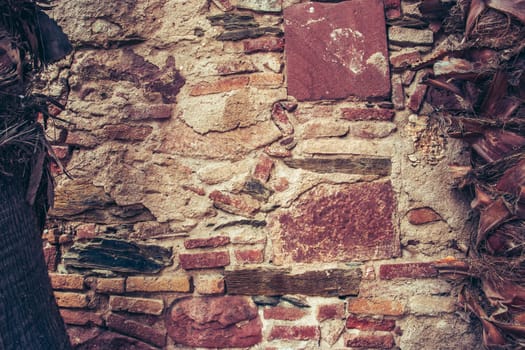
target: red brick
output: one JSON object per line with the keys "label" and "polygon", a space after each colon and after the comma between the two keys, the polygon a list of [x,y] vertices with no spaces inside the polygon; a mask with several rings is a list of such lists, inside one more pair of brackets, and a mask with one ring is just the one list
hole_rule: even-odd
{"label": "red brick", "polygon": [[151,126],[145,126],[147,125],[139,126],[134,126],[122,124],[118,124],[114,125],[107,125],[103,128],[103,132],[107,138],[112,140],[131,141],[143,141],[152,133],[153,129]]}
{"label": "red brick", "polygon": [[240,89],[248,85],[249,81],[249,77],[245,76],[241,76],[237,77],[232,77],[222,78],[216,81],[212,82],[201,82],[191,88],[190,95],[193,96],[198,96],[219,93]]}
{"label": "red brick", "polygon": [[303,309],[293,307],[289,307],[275,306],[277,307],[264,308],[263,313],[265,319],[281,320],[292,321],[298,320],[305,316],[308,313]]}
{"label": "red brick", "polygon": [[274,37],[259,37],[261,38],[251,39],[243,41],[244,52],[248,54],[259,52],[282,52],[284,49],[284,38]]}
{"label": "red brick", "polygon": [[385,299],[375,298],[377,299],[357,298],[353,298],[348,301],[348,312],[355,314],[372,315],[399,316],[404,315],[406,304],[395,300]]}
{"label": "red brick", "polygon": [[262,263],[264,260],[264,253],[262,249],[254,249],[250,250],[235,250],[235,255],[237,263],[242,264],[251,264]]}
{"label": "red brick", "polygon": [[337,304],[332,304],[320,305],[318,311],[317,315],[317,319],[318,321],[322,321],[330,319],[340,319],[344,318],[345,311],[344,309],[344,305],[343,303],[339,303]]}
{"label": "red brick", "polygon": [[390,121],[394,117],[395,113],[394,111],[389,109],[371,108],[342,108],[341,110],[342,114],[340,118],[353,121],[370,120],[375,120]]}
{"label": "red brick", "polygon": [[247,195],[233,195],[224,193],[217,190],[210,193],[209,198],[212,199],[216,208],[220,209],[232,214],[248,216],[253,216],[259,211],[260,207],[260,203],[251,197]]}
{"label": "red brick", "polygon": [[161,315],[164,309],[164,303],[162,299],[136,298],[132,297],[116,296],[110,296],[109,302],[109,306],[111,310],[116,311],[126,311],[132,313],[146,314],[153,315]]}
{"label": "red brick", "polygon": [[409,109],[415,113],[417,113],[419,110],[423,102],[428,86],[423,84],[418,84],[415,89],[415,90],[410,97],[408,104]]}
{"label": "red brick", "polygon": [[97,235],[96,227],[97,228],[96,224],[92,223],[87,223],[89,224],[83,224],[78,226],[75,230],[77,239],[86,239],[95,238]]}
{"label": "red brick", "polygon": [[73,325],[80,325],[82,326],[94,324],[99,326],[103,326],[103,321],[101,315],[97,313],[88,311],[78,310],[64,309],[60,309],[60,313],[66,324]]}
{"label": "red brick", "polygon": [[216,237],[197,239],[189,239],[184,242],[185,249],[204,248],[215,248],[220,246],[224,246],[230,243],[230,238],[227,236],[216,236]]}
{"label": "red brick", "polygon": [[277,325],[272,328],[270,333],[268,337],[269,340],[279,339],[286,340],[318,340],[320,336],[320,332],[318,326],[281,326]]}
{"label": "red brick", "polygon": [[96,282],[95,287],[96,292],[103,293],[124,293],[125,289],[125,278],[97,278]]}
{"label": "red brick", "polygon": [[346,323],[346,327],[350,329],[356,329],[370,331],[392,331],[395,327],[395,320],[379,319],[367,318],[352,316],[348,316]]}
{"label": "red brick", "polygon": [[346,346],[356,348],[379,349],[391,349],[395,344],[392,334],[388,333],[382,333],[378,334],[374,333],[361,333],[357,334],[344,334],[344,341]]}
{"label": "red brick", "polygon": [[274,161],[269,157],[265,154],[261,154],[259,157],[258,162],[255,168],[253,175],[254,178],[258,180],[262,183],[266,183],[269,179],[271,174],[271,172],[274,166]]}
{"label": "red brick", "polygon": [[51,273],[49,274],[51,282],[53,289],[68,290],[82,290],[84,287],[84,276],[75,274],[63,274]]}
{"label": "red brick", "polygon": [[86,294],[70,292],[60,292],[56,291],[54,294],[56,300],[59,307],[68,308],[84,308],[88,306],[89,302],[88,296]]}
{"label": "red brick", "polygon": [[46,244],[46,245],[43,249],[45,261],[48,271],[56,271],[58,264],[58,257],[59,251],[55,245]]}
{"label": "red brick", "polygon": [[146,325],[142,323],[132,320],[122,316],[114,314],[110,314],[106,319],[106,323],[109,328],[117,331],[123,334],[137,338],[146,342],[157,346],[162,347],[166,345],[166,331],[162,331]]}
{"label": "red brick", "polygon": [[194,277],[195,291],[202,295],[209,295],[224,294],[225,288],[224,277],[221,275],[199,275]]}
{"label": "red brick", "polygon": [[420,225],[441,220],[441,216],[431,208],[427,207],[423,207],[421,208],[417,208],[413,209],[408,212],[408,220],[411,224],[416,225]]}
{"label": "red brick", "polygon": [[126,279],[126,292],[189,292],[191,288],[190,280],[189,276],[179,275],[177,276],[146,277],[142,276],[131,276]]}
{"label": "red brick", "polygon": [[191,254],[180,254],[179,258],[180,262],[182,268],[187,270],[190,269],[213,268],[218,267],[222,267],[226,266],[230,264],[230,260],[228,252],[222,251],[218,252],[211,252]]}
{"label": "red brick", "polygon": [[432,262],[416,262],[414,263],[384,264],[380,266],[379,271],[380,278],[387,280],[398,278],[422,278],[437,277],[437,271]]}

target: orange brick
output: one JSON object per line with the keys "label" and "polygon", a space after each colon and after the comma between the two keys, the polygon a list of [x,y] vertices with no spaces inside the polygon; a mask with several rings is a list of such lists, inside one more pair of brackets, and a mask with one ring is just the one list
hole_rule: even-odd
{"label": "orange brick", "polygon": [[126,287],[127,292],[190,292],[190,280],[189,276],[179,275],[181,276],[144,277],[140,276],[132,276],[127,278]]}
{"label": "orange brick", "polygon": [[376,299],[357,298],[348,300],[348,312],[356,314],[380,315],[395,316],[399,316],[404,314],[405,310],[405,304],[395,300],[383,299]]}
{"label": "orange brick", "polygon": [[124,293],[125,289],[125,279],[123,278],[98,278],[96,281],[95,290],[100,293]]}
{"label": "orange brick", "polygon": [[191,90],[190,95],[193,96],[198,96],[226,92],[243,88],[243,87],[247,86],[250,80],[248,76],[241,76],[237,77],[233,77],[223,78],[213,82],[201,82],[195,85]]}
{"label": "orange brick", "polygon": [[51,273],[49,274],[51,282],[53,289],[66,290],[82,290],[84,287],[84,276],[76,274],[63,274]]}
{"label": "orange brick", "polygon": [[87,307],[89,302],[88,297],[86,294],[70,292],[54,292],[55,298],[59,307],[68,308],[83,308]]}

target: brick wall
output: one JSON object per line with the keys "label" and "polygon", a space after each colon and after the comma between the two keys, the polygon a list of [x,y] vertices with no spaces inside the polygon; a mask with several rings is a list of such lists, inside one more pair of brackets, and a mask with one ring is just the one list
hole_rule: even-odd
{"label": "brick wall", "polygon": [[466,162],[462,144],[444,138],[428,116],[432,109],[423,101],[428,88],[421,81],[430,68],[417,71],[409,69],[431,55],[440,25],[421,18],[417,1],[352,0],[335,3],[267,0],[155,1],[58,1],[53,13],[77,47],[69,59],[52,68],[40,85],[68,105],[59,117],[71,123],[56,122],[52,131],[57,156],[63,161],[71,176],[56,166],[57,192],[44,247],[57,300],[74,345],[79,349],[167,349],[186,348],[315,349],[478,349],[475,325],[455,305],[457,289],[439,277],[433,263],[448,256],[463,257],[469,232],[465,225],[467,207],[451,189],[447,164]]}

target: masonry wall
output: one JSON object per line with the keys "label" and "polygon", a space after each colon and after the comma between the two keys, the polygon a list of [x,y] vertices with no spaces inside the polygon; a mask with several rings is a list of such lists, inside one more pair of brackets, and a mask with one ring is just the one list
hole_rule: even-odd
{"label": "masonry wall", "polygon": [[290,349],[479,349],[475,323],[456,306],[456,287],[439,277],[434,263],[449,256],[463,257],[469,234],[467,204],[451,189],[448,164],[466,162],[463,145],[447,139],[428,116],[432,111],[424,102],[427,87],[421,82],[428,69],[415,72],[409,67],[431,53],[439,26],[420,17],[417,1],[350,0],[337,3],[261,0],[58,1],[52,13],[73,41],[75,53],[52,69],[40,85],[67,105],[50,130],[56,153],[71,174],[56,166],[57,194],[45,239],[45,252],[56,296],[76,349],[186,349],[211,348]]}

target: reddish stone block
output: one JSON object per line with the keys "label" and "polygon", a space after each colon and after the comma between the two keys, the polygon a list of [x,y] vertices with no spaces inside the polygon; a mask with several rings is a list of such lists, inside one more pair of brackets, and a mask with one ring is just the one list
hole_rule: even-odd
{"label": "reddish stone block", "polygon": [[411,224],[416,225],[420,225],[428,223],[442,220],[441,216],[437,212],[431,208],[427,207],[423,207],[421,208],[417,208],[413,209],[408,212],[408,220]]}
{"label": "reddish stone block", "polygon": [[379,273],[381,279],[388,280],[398,278],[425,278],[436,277],[438,273],[436,269],[431,262],[421,262],[417,263],[411,263],[389,264],[385,264],[380,266]]}
{"label": "reddish stone block", "polygon": [[341,114],[342,112],[341,118],[346,120],[355,121],[380,120],[383,121],[391,121],[395,115],[394,111],[389,109],[373,108],[341,108]]}
{"label": "reddish stone block", "polygon": [[382,299],[377,298],[375,299],[359,298],[355,298],[348,301],[348,312],[355,314],[372,315],[399,316],[403,315],[405,312],[406,304],[396,300]]}
{"label": "reddish stone block", "polygon": [[99,293],[103,293],[107,294],[112,293],[124,293],[125,289],[125,278],[97,278],[95,285],[95,291]]}
{"label": "reddish stone block", "polygon": [[401,11],[401,0],[383,0],[386,14],[386,18],[391,19],[393,19],[401,17],[402,12]]}
{"label": "reddish stone block", "polygon": [[192,87],[190,92],[190,96],[198,96],[219,93],[240,89],[248,85],[249,81],[249,76],[232,77],[222,78],[216,81],[212,82],[202,82]]}
{"label": "reddish stone block", "polygon": [[84,276],[76,274],[66,274],[50,273],[49,275],[53,289],[68,290],[82,290],[84,287]]}
{"label": "reddish stone block", "polygon": [[199,239],[189,239],[183,242],[186,249],[205,248],[215,248],[220,246],[224,246],[230,243],[230,238],[227,236],[217,236],[215,237]]}
{"label": "reddish stone block", "polygon": [[418,84],[415,89],[415,90],[410,97],[408,104],[409,109],[415,113],[417,113],[419,110],[424,100],[426,92],[427,92],[428,86],[423,84]]}
{"label": "reddish stone block", "polygon": [[111,140],[130,141],[143,141],[152,133],[153,129],[151,126],[134,126],[123,124],[117,124],[115,125],[107,125],[103,128],[103,132],[107,138]]}
{"label": "reddish stone block", "polygon": [[88,239],[95,238],[97,235],[96,228],[97,228],[96,224],[92,223],[87,223],[89,224],[83,224],[78,226],[75,230],[77,239]]}
{"label": "reddish stone block", "polygon": [[318,340],[320,337],[320,329],[316,326],[279,326],[279,325],[272,328],[268,337],[269,340],[279,339],[284,340]]}
{"label": "reddish stone block", "polygon": [[266,183],[270,177],[271,173],[272,170],[274,166],[274,162],[271,158],[264,154],[259,155],[259,159],[254,171],[253,176],[254,178],[258,180],[262,183]]}
{"label": "reddish stone block", "polygon": [[390,93],[388,55],[383,4],[381,0],[355,0],[331,4],[312,2],[298,4],[287,7],[284,11],[287,79],[288,85],[288,94],[300,100],[342,99],[353,96],[365,99],[372,97],[388,97]]}
{"label": "reddish stone block", "polygon": [[236,259],[237,263],[242,264],[251,264],[262,263],[264,260],[264,253],[262,249],[254,249],[250,250],[235,250],[234,254],[235,254]]}
{"label": "reddish stone block", "polygon": [[395,344],[392,334],[388,333],[361,333],[357,334],[344,334],[345,345],[348,347],[358,348],[377,349],[391,349]]}
{"label": "reddish stone block", "polygon": [[114,296],[110,296],[109,300],[109,304],[110,310],[117,311],[126,311],[132,313],[136,313],[154,315],[159,315],[163,313],[164,307],[164,303],[162,299],[136,298],[132,297]]}
{"label": "reddish stone block", "polygon": [[64,146],[54,145],[52,148],[55,155],[59,160],[63,160],[69,157],[69,148],[68,146]]}
{"label": "reddish stone block", "polygon": [[349,329],[356,329],[368,331],[390,331],[394,330],[395,326],[395,320],[365,318],[353,316],[348,316],[346,323],[346,327]]}
{"label": "reddish stone block", "polygon": [[227,348],[250,347],[262,341],[262,324],[260,320],[257,307],[250,298],[238,296],[222,296],[216,297],[190,298],[177,301],[172,307],[166,318],[166,324],[168,328],[168,333],[175,343],[187,346],[196,347]]}
{"label": "reddish stone block", "polygon": [[284,38],[276,37],[260,37],[260,38],[244,40],[243,43],[244,53],[249,54],[259,52],[282,52],[284,49]]}
{"label": "reddish stone block", "polygon": [[298,262],[303,263],[377,259],[393,257],[399,253],[399,244],[392,221],[392,216],[395,209],[394,193],[390,182],[379,182],[377,183],[367,183],[332,185],[320,185],[305,193],[288,208],[277,211],[269,217],[269,222],[274,252],[274,262],[278,264]]}
{"label": "reddish stone block", "polygon": [[229,61],[225,63],[219,64],[216,68],[218,74],[223,76],[227,75],[247,73],[252,73],[257,71],[257,67],[251,62],[244,60],[232,60],[234,61]]}
{"label": "reddish stone block", "polygon": [[209,198],[212,199],[216,208],[223,210],[229,213],[246,216],[253,216],[259,211],[260,207],[260,203],[251,197],[247,195],[233,195],[224,193],[216,190],[210,193]]}
{"label": "reddish stone block", "polygon": [[317,314],[317,320],[321,322],[325,320],[332,319],[340,319],[344,318],[345,311],[343,303],[340,303],[336,304],[332,304],[320,305]]}
{"label": "reddish stone block", "polygon": [[205,295],[224,294],[225,290],[225,286],[224,277],[221,275],[199,275],[194,277],[195,291],[200,294]]}
{"label": "reddish stone block", "polygon": [[123,334],[134,337],[151,344],[161,347],[166,346],[166,331],[159,330],[123,316],[111,313],[106,320],[106,324],[109,328],[117,331]]}
{"label": "reddish stone block", "polygon": [[93,312],[80,310],[60,309],[60,313],[65,323],[69,325],[79,325],[83,326],[95,324],[94,325],[102,326],[103,322],[101,314]]}
{"label": "reddish stone block", "polygon": [[228,252],[222,251],[220,252],[211,252],[192,254],[180,254],[179,258],[180,260],[181,267],[186,270],[192,269],[211,268],[222,267],[226,266],[230,264],[230,260]]}
{"label": "reddish stone block", "polygon": [[394,70],[403,70],[409,68],[413,64],[421,60],[421,55],[419,51],[415,50],[414,51],[404,52],[394,55],[390,56],[390,62]]}
{"label": "reddish stone block", "polygon": [[281,320],[292,321],[298,320],[306,315],[308,313],[303,309],[292,307],[287,307],[277,306],[275,307],[265,308],[263,311],[264,318],[267,319]]}

